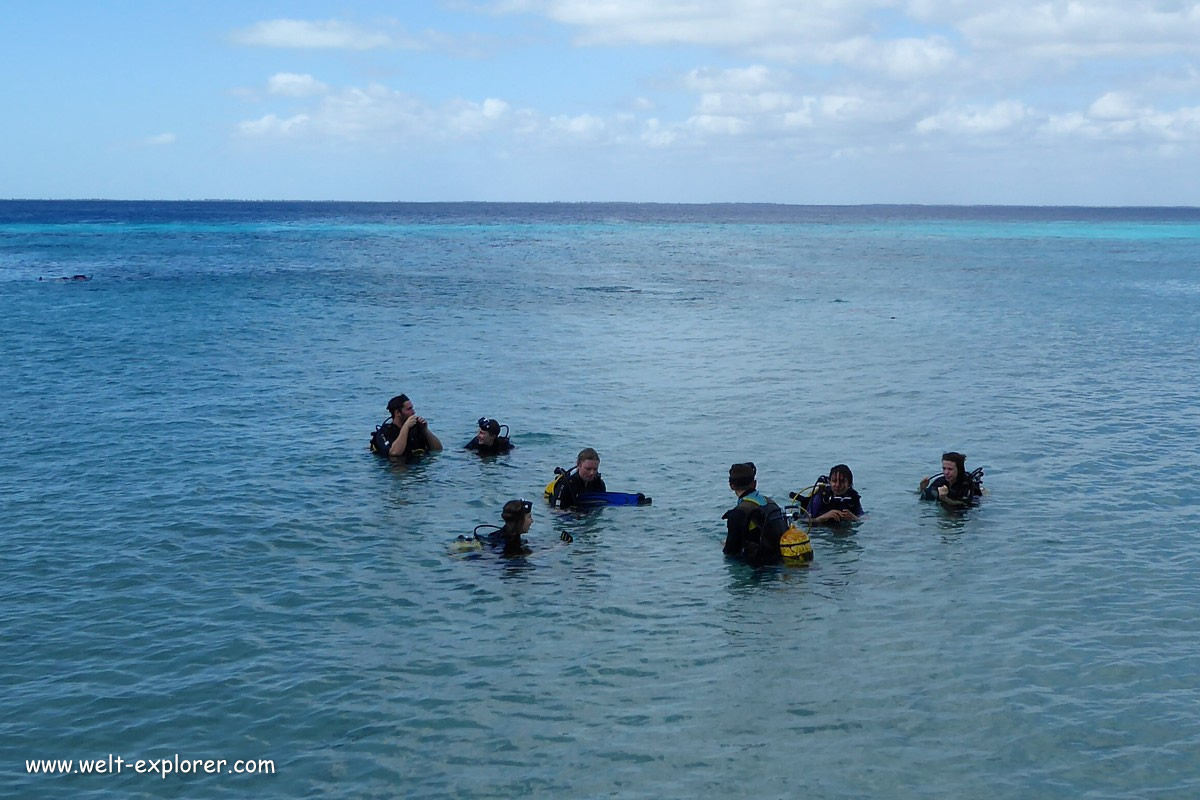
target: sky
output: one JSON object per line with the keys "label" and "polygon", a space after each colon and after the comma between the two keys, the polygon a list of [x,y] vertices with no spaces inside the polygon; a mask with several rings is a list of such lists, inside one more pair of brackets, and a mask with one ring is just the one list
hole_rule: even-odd
{"label": "sky", "polygon": [[0,198],[49,198],[430,201],[564,201],[1106,205],[1200,205],[1200,0],[496,0],[288,2],[62,2],[6,3],[0,30]]}

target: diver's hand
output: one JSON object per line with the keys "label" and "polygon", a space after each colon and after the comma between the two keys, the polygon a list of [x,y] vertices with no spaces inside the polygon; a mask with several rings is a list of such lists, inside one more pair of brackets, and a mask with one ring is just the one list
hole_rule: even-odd
{"label": "diver's hand", "polygon": [[924,477],[920,482],[919,491],[924,491],[928,486],[930,482],[930,477]]}
{"label": "diver's hand", "polygon": [[943,485],[938,488],[938,495],[939,499],[944,499],[948,497],[949,493],[949,486]]}
{"label": "diver's hand", "polygon": [[573,538],[571,534],[564,529],[561,533],[560,538],[561,541],[568,544],[573,542]]}

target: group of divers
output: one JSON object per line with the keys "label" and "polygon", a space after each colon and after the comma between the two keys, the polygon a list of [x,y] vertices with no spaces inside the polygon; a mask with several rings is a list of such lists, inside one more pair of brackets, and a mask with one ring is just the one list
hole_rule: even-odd
{"label": "group of divers", "polygon": [[[846,464],[837,464],[808,487],[788,494],[792,503],[782,506],[757,490],[757,471],[753,462],[735,463],[729,469],[729,488],[738,496],[737,504],[722,516],[727,526],[724,553],[753,567],[783,564],[804,565],[814,560],[809,533],[813,525],[837,525],[856,521],[865,515],[859,493],[853,488],[853,474]],[[609,505],[649,505],[653,500],[641,493],[609,492],[599,471],[600,455],[591,447],[579,451],[574,468],[557,468],[543,495],[551,508],[578,511]],[[373,453],[392,459],[410,460],[444,448],[425,418],[415,414],[413,402],[403,393],[387,402],[388,419],[374,429],[369,446]],[[533,502],[522,498],[507,501],[501,511],[501,525],[483,524],[475,527],[473,535],[457,537],[457,550],[491,550],[504,557],[520,557],[532,552],[523,538],[532,525]],[[942,474],[921,479],[918,490],[921,497],[955,509],[970,506],[983,495],[982,468],[967,472],[963,453],[947,452],[942,454]],[[478,432],[463,448],[485,456],[502,454],[514,449],[506,425],[485,416],[478,420]],[[564,543],[573,539],[565,530],[560,537]]]}

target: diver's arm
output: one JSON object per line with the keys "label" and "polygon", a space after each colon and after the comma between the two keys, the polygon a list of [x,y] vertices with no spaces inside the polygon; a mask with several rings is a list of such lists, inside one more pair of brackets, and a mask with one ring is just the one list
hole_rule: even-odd
{"label": "diver's arm", "polygon": [[944,485],[944,481],[940,475],[931,482],[929,478],[922,479],[919,491],[919,493],[924,500],[935,500],[939,499],[938,488]]}
{"label": "diver's arm", "polygon": [[428,445],[428,449],[432,451],[439,451],[443,450],[443,446],[439,439],[429,428],[427,424],[425,425],[424,432]]}
{"label": "diver's arm", "polygon": [[389,448],[388,455],[393,457],[397,457],[405,454],[408,441],[408,435],[414,423],[415,417],[409,417],[400,428],[399,432]]}
{"label": "diver's arm", "polygon": [[938,488],[937,499],[945,505],[953,507],[960,507],[970,504],[966,501],[960,500],[955,498],[950,495],[950,490],[948,486],[944,485]]}
{"label": "diver's arm", "polygon": [[732,556],[740,556],[742,552],[746,526],[745,514],[736,509],[726,512],[723,518],[727,521],[727,535],[723,550],[724,554]]}

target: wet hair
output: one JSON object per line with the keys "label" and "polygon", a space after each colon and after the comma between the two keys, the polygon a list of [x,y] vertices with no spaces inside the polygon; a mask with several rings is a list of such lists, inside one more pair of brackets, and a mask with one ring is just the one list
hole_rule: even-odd
{"label": "wet hair", "polygon": [[965,480],[967,476],[965,465],[965,455],[960,453],[951,451],[942,454],[942,461],[950,461],[956,464],[958,472],[958,481]]}
{"label": "wet hair", "polygon": [[756,466],[751,462],[735,463],[730,467],[729,474],[729,482],[731,487],[735,489],[748,489],[755,485],[756,479]]}
{"label": "wet hair", "polygon": [[839,464],[830,468],[829,475],[831,479],[836,474],[840,474],[845,477],[848,485],[852,488],[853,486],[853,473],[847,465],[843,464]]}
{"label": "wet hair", "polygon": [[387,411],[390,413],[403,409],[404,405],[410,400],[406,394],[400,394],[388,400]]}
{"label": "wet hair", "polygon": [[482,430],[491,435],[496,436],[500,433],[501,425],[496,419],[481,418],[479,422],[479,429]]}
{"label": "wet hair", "polygon": [[577,465],[581,464],[585,461],[589,461],[593,460],[599,462],[601,458],[595,449],[588,447],[579,452],[576,463]]}
{"label": "wet hair", "polygon": [[505,523],[505,528],[515,528],[523,519],[527,513],[531,513],[532,505],[528,500],[520,499],[509,500],[504,506],[501,513],[501,518]]}

